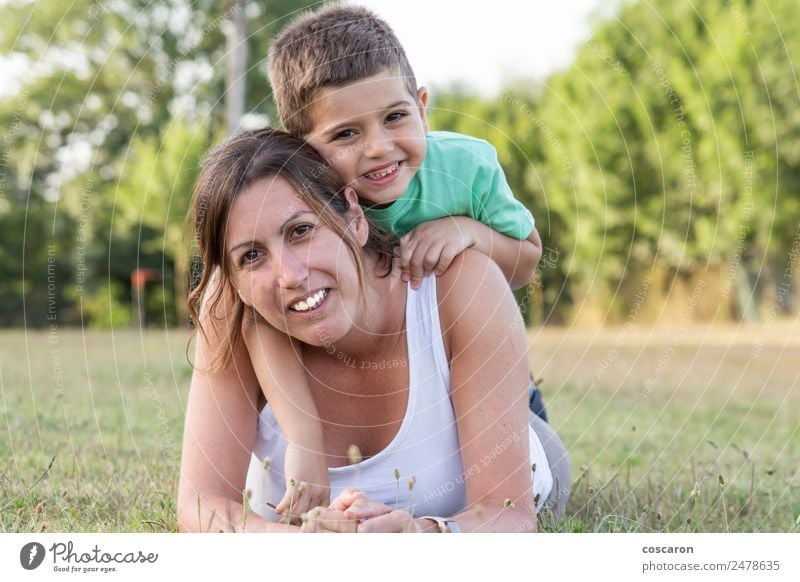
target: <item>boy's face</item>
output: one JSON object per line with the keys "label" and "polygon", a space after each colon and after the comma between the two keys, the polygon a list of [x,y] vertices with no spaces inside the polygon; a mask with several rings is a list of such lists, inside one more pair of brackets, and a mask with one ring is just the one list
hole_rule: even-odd
{"label": "boy's face", "polygon": [[326,160],[346,183],[354,188],[360,197],[374,204],[386,204],[396,200],[402,196],[425,157],[427,124],[425,113],[427,93],[422,87],[416,95],[410,94],[402,77],[394,69],[386,71],[341,87],[323,88],[310,109],[312,129],[306,139]]}

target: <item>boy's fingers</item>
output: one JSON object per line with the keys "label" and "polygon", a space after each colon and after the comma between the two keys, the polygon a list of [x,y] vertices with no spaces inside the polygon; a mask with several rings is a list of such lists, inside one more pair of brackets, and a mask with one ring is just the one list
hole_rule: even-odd
{"label": "boy's fingers", "polygon": [[435,245],[428,249],[423,260],[423,267],[424,275],[427,275],[433,272],[436,267],[439,263],[442,252],[441,246]]}
{"label": "boy's fingers", "polygon": [[290,491],[287,490],[287,492],[277,505],[276,504],[275,511],[277,513],[282,513],[289,509],[289,504],[291,501],[291,496]]}
{"label": "boy's fingers", "polygon": [[416,290],[419,286],[424,275],[424,268],[423,263],[424,257],[415,255],[412,259],[409,269],[412,287]]}
{"label": "boy's fingers", "polygon": [[441,275],[445,273],[455,258],[459,253],[457,250],[448,246],[443,249],[436,267],[436,275]]}
{"label": "boy's fingers", "polygon": [[416,243],[405,237],[401,238],[400,250],[399,255],[402,267],[406,267],[410,263],[413,258],[414,252],[416,248]]}
{"label": "boy's fingers", "polygon": [[294,486],[287,482],[287,487],[284,496],[276,507],[275,512],[282,513],[288,511],[292,511],[298,507],[301,497],[306,495],[308,488],[308,484],[301,482],[295,482]]}

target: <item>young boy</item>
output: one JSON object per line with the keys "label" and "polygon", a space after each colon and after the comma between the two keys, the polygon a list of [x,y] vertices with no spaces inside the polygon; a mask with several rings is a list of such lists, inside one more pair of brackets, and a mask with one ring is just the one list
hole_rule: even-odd
{"label": "young boy", "polygon": [[[485,253],[497,263],[514,289],[529,283],[541,254],[541,243],[530,212],[513,198],[492,146],[481,140],[448,132],[429,132],[426,115],[427,91],[416,86],[414,74],[391,28],[367,9],[345,5],[332,5],[297,18],[273,41],[269,58],[269,76],[280,117],[287,131],[304,136],[358,195],[368,216],[400,237],[400,263],[403,279],[416,289],[425,275],[443,273],[458,254],[471,247]],[[251,327],[244,336],[256,372],[280,427],[292,427],[293,434],[283,434],[288,442],[284,466],[288,491],[275,510],[294,516],[329,501],[329,482],[321,425],[298,353],[291,340],[262,323]],[[322,301],[316,296],[292,307],[301,311],[313,311]],[[357,451],[348,451],[352,462],[359,460]]]}

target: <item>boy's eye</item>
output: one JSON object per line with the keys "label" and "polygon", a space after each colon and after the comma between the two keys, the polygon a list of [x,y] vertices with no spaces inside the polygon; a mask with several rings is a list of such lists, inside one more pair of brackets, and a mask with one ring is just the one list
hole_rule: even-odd
{"label": "boy's eye", "polygon": [[388,115],[386,119],[387,122],[395,122],[400,120],[406,116],[407,116],[407,112],[398,111],[397,112],[393,112]]}
{"label": "boy's eye", "polygon": [[355,134],[354,130],[347,129],[339,132],[334,135],[333,140],[339,140],[348,139],[354,136]]}

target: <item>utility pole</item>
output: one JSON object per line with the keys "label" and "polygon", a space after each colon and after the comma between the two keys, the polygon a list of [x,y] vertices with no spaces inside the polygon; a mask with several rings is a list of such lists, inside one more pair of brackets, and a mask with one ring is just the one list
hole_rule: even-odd
{"label": "utility pole", "polygon": [[226,43],[226,80],[225,103],[228,134],[232,135],[238,130],[245,106],[247,47],[246,0],[230,0],[229,4],[230,24],[225,27]]}

